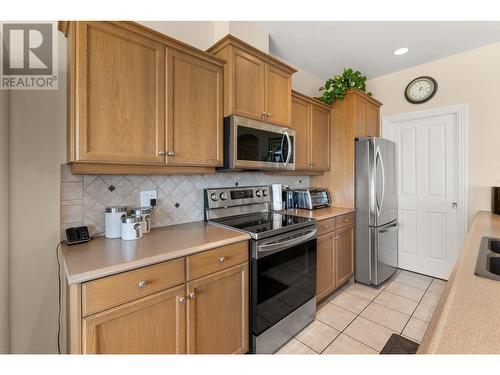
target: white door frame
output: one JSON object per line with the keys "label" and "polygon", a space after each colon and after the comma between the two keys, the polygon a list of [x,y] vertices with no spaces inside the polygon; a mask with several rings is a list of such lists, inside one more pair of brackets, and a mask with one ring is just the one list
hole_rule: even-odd
{"label": "white door frame", "polygon": [[459,104],[418,111],[404,113],[396,115],[382,117],[382,137],[390,140],[390,127],[392,123],[404,121],[423,119],[436,116],[445,115],[456,115],[458,129],[457,127],[458,141],[457,147],[458,157],[458,198],[462,208],[459,212],[458,218],[458,222],[459,243],[461,248],[468,231],[468,172],[468,103]]}

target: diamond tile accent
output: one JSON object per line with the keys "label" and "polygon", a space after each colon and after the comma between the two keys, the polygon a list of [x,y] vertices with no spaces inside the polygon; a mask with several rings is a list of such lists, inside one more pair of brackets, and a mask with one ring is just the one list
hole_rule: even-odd
{"label": "diamond tile accent", "polygon": [[[260,172],[226,173],[228,172],[205,175],[91,175],[78,176],[73,175],[67,165],[61,165],[61,181],[62,196],[61,206],[69,204],[81,204],[83,221],[77,224],[89,226],[93,234],[102,232],[104,228],[104,214],[106,206],[117,205],[124,205],[130,208],[140,206],[140,190],[158,190],[158,204],[151,217],[153,227],[163,226],[203,220],[203,189],[211,187],[219,187],[242,186],[251,186],[276,183],[289,186],[293,188],[309,186],[309,176],[277,176]],[[109,186],[116,188],[110,192]]]}

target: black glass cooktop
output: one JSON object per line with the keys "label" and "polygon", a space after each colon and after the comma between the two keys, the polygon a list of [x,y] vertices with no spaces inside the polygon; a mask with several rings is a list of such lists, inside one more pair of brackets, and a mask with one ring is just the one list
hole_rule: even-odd
{"label": "black glass cooktop", "polygon": [[214,220],[218,224],[248,232],[252,235],[252,237],[257,239],[270,236],[275,234],[300,228],[314,223],[314,219],[294,216],[272,212],[264,212],[262,213],[257,213]]}

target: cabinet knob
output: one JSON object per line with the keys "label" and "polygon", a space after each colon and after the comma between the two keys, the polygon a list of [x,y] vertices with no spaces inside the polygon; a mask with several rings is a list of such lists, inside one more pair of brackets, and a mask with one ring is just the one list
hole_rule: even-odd
{"label": "cabinet knob", "polygon": [[186,297],[182,296],[183,297],[178,297],[178,301],[180,304],[184,304],[186,301]]}
{"label": "cabinet knob", "polygon": [[196,294],[195,292],[191,292],[190,294],[189,292],[189,297],[192,301],[193,300],[196,298]]}
{"label": "cabinet knob", "polygon": [[139,282],[137,286],[142,289],[146,287],[147,285],[147,281],[143,280]]}
{"label": "cabinet knob", "polygon": [[219,263],[224,263],[224,262],[226,258],[223,256],[222,255],[219,259]]}
{"label": "cabinet knob", "polygon": [[165,151],[159,151],[158,154],[159,156],[163,156],[167,154],[166,153]]}
{"label": "cabinet knob", "polygon": [[270,117],[272,114],[269,112],[267,112],[267,116]]}
{"label": "cabinet knob", "polygon": [[167,154],[167,156],[175,156],[175,152],[171,151],[168,151]]}

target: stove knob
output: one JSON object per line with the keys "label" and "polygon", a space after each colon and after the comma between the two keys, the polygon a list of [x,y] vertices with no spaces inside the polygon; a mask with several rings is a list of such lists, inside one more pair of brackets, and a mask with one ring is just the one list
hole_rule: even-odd
{"label": "stove knob", "polygon": [[217,201],[218,199],[218,198],[216,193],[211,193],[210,197],[212,201]]}
{"label": "stove knob", "polygon": [[262,194],[261,190],[256,190],[256,193],[255,193],[257,197],[261,197],[262,195]]}
{"label": "stove knob", "polygon": [[268,190],[262,190],[262,193],[265,198],[268,194],[267,191]]}
{"label": "stove knob", "polygon": [[228,198],[228,194],[226,192],[222,192],[221,194],[220,192],[220,199],[222,200],[226,200]]}

